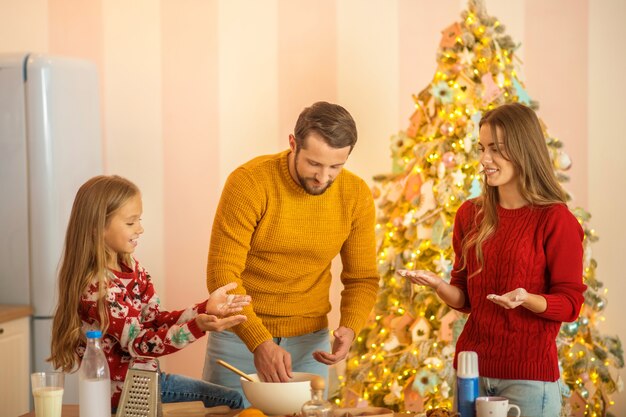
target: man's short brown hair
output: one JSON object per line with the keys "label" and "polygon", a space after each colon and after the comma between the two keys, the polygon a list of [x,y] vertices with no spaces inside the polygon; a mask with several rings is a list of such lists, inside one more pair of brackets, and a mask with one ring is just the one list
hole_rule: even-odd
{"label": "man's short brown hair", "polygon": [[322,137],[327,145],[333,148],[339,148],[350,147],[350,152],[354,147],[357,140],[357,130],[354,120],[348,111],[340,105],[320,101],[304,109],[299,116],[294,131],[296,143],[300,148],[305,148],[305,139],[312,133],[316,133]]}

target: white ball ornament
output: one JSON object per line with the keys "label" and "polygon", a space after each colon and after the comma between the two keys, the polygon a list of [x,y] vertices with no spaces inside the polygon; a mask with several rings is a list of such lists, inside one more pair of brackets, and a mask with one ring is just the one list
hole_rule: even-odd
{"label": "white ball ornament", "polygon": [[559,152],[556,157],[554,163],[554,164],[556,168],[564,171],[569,169],[571,167],[572,163],[571,159],[567,153],[563,152]]}

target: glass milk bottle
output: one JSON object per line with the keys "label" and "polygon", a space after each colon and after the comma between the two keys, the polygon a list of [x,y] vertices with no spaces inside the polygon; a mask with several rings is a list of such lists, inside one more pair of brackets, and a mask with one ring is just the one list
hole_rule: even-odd
{"label": "glass milk bottle", "polygon": [[86,332],[87,345],[79,370],[79,403],[80,417],[111,417],[111,412],[110,377],[108,363],[101,346],[101,340],[102,334],[100,330]]}
{"label": "glass milk bottle", "polygon": [[325,382],[323,377],[316,376],[311,379],[311,400],[306,402],[302,407],[302,417],[333,417],[333,405],[324,399],[324,394]]}

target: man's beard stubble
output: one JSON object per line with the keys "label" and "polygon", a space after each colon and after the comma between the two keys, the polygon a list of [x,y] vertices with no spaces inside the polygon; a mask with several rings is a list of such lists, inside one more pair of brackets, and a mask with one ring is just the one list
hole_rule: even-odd
{"label": "man's beard stubble", "polygon": [[294,159],[294,166],[295,172],[299,182],[302,187],[308,194],[315,195],[320,195],[324,193],[332,184],[334,180],[330,180],[325,184],[327,185],[314,188],[309,186],[309,182],[318,182],[313,178],[306,178],[300,175],[298,168],[298,152],[296,152]]}

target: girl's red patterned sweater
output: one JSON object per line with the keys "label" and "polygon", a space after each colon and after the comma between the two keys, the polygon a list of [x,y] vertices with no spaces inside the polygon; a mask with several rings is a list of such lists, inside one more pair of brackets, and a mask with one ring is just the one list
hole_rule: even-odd
{"label": "girl's red patterned sweater", "polygon": [[[148,273],[136,260],[132,259],[131,265],[122,265],[123,271],[108,271],[108,284],[106,300],[109,322],[109,326],[103,333],[102,346],[109,365],[111,380],[111,402],[113,407],[117,407],[131,358],[138,356],[158,357],[178,351],[206,334],[196,325],[195,316],[205,312],[206,300],[184,310],[170,312],[161,310],[160,302]],[[79,311],[83,324],[83,330],[100,329],[99,317],[97,305],[98,283],[95,279],[82,296]],[[86,345],[82,345],[76,350],[81,359]]]}

